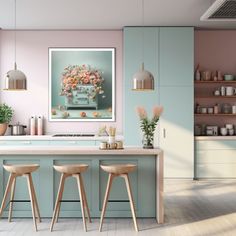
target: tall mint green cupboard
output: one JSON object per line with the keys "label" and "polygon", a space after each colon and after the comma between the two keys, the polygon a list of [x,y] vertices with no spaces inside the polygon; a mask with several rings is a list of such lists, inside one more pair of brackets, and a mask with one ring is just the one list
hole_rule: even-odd
{"label": "tall mint green cupboard", "polygon": [[[164,150],[164,176],[167,178],[193,178],[194,162],[193,112],[193,69],[194,63],[193,59],[194,47],[194,31],[193,27],[124,27],[124,134],[126,145],[142,145],[142,135],[140,131],[138,115],[135,112],[135,107],[140,106],[144,106],[151,116],[151,109],[154,105],[161,104],[164,108],[164,113],[162,114],[155,138],[155,143]],[[146,69],[152,72],[155,78],[155,91],[141,92],[132,91],[132,76],[138,69],[143,59]],[[144,49],[144,53],[142,57],[142,46]],[[141,39],[144,34],[144,40]]]}

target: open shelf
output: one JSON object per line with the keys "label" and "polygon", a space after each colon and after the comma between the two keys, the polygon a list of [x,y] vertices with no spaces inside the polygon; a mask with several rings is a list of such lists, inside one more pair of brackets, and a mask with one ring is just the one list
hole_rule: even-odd
{"label": "open shelf", "polygon": [[216,114],[202,113],[198,114],[198,113],[193,114],[196,116],[235,116],[236,118],[236,114],[228,114],[220,113]]}
{"label": "open shelf", "polygon": [[208,96],[195,96],[195,99],[199,99],[197,98],[203,99],[208,98],[206,99],[211,98],[217,99],[216,98],[218,99],[219,98],[236,98],[235,94],[234,96],[220,96],[210,95],[212,96],[206,95]]}
{"label": "open shelf", "polygon": [[230,83],[228,84],[236,83],[236,80],[226,81],[227,80],[217,81],[211,81],[213,80],[205,81],[196,81],[195,79],[194,83],[197,84],[207,84],[205,83],[209,84],[213,83],[211,84],[221,84]]}

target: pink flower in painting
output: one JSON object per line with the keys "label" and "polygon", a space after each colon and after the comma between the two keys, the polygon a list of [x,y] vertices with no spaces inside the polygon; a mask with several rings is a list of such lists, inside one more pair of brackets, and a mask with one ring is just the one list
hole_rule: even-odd
{"label": "pink flower in painting", "polygon": [[97,79],[93,79],[93,84],[97,84],[98,82],[98,80]]}
{"label": "pink flower in painting", "polygon": [[83,81],[83,83],[88,84],[90,82],[88,78],[84,78]]}
{"label": "pink flower in painting", "polygon": [[141,120],[142,119],[143,119],[147,118],[147,114],[145,108],[143,107],[137,107],[136,110]]}
{"label": "pink flower in painting", "polygon": [[77,75],[77,70],[75,69],[74,68],[71,72],[72,77],[73,75]]}

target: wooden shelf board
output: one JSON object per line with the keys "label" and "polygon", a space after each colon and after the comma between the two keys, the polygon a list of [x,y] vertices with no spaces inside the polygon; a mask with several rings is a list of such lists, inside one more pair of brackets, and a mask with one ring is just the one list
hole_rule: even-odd
{"label": "wooden shelf board", "polygon": [[211,95],[213,96],[195,96],[195,99],[200,98],[200,99],[209,98],[215,98],[213,99],[218,98],[216,99],[221,98],[236,98],[236,96],[217,96]]}
{"label": "wooden shelf board", "polygon": [[236,116],[236,114],[224,114],[223,113],[213,114],[206,113],[196,114],[196,113],[193,115],[198,116]]}
{"label": "wooden shelf board", "polygon": [[209,80],[211,81],[194,81],[195,84],[204,84],[209,83],[216,84],[220,84],[223,83],[221,84],[228,83],[236,83],[236,80],[226,81],[227,80],[219,81],[215,81]]}

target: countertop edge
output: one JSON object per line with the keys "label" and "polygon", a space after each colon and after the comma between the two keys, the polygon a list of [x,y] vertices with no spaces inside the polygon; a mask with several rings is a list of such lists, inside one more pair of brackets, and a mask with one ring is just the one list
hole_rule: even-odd
{"label": "countertop edge", "polygon": [[156,156],[162,154],[163,150],[159,148],[149,149],[144,149],[140,147],[126,147],[123,149],[117,150],[119,149],[109,150],[101,150],[97,147],[92,146],[90,147],[79,147],[59,146],[61,147],[55,146],[38,146],[30,147],[16,146],[13,146],[9,147],[0,147],[0,155],[134,155],[138,156],[143,155],[152,155]]}
{"label": "countertop edge", "polygon": [[223,141],[228,140],[235,140],[236,142],[236,136],[196,136],[195,135],[194,140],[199,141],[209,140],[208,141],[214,140],[212,141],[217,140],[225,140]]}

